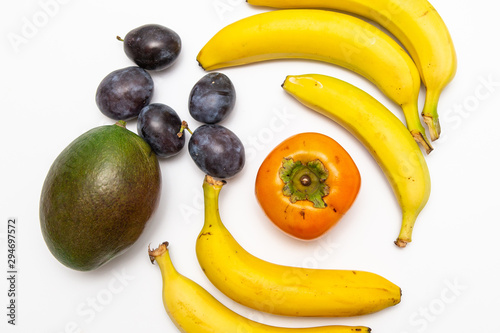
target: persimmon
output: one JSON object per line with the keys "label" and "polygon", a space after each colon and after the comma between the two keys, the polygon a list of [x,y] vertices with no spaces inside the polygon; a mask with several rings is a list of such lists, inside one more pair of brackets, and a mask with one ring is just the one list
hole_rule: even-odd
{"label": "persimmon", "polygon": [[361,176],[355,163],[347,151],[333,139],[323,134],[309,132],[295,135],[285,140],[272,150],[262,163],[257,173],[255,185],[255,195],[260,205],[267,216],[274,224],[286,233],[298,239],[308,240],[316,238],[322,235],[335,225],[351,207],[357,196],[361,183]]}

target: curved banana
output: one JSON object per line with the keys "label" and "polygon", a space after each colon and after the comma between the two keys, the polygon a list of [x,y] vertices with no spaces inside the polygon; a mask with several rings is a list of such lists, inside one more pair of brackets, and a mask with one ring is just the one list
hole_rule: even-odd
{"label": "curved banana", "polygon": [[327,62],[347,68],[365,77],[375,84],[382,92],[403,109],[407,126],[417,142],[429,153],[432,148],[421,123],[418,108],[418,96],[420,89],[420,79],[417,68],[408,54],[390,37],[369,23],[350,15],[325,10],[303,9],[288,9],[256,14],[233,23],[223,28],[211,38],[198,54],[197,59],[202,68],[209,70],[273,59],[300,58]]}
{"label": "curved banana", "polygon": [[230,310],[217,300],[198,284],[182,275],[176,270],[171,261],[168,249],[168,243],[162,243],[157,249],[148,251],[152,262],[156,261],[160,267],[163,283],[162,297],[165,309],[169,316],[180,332],[189,333],[212,333],[225,332],[246,333],[250,332],[255,333],[324,333],[328,332],[339,333],[370,332],[370,328],[362,326],[324,326],[304,328],[285,328],[266,325],[252,321]]}
{"label": "curved banana", "polygon": [[457,67],[457,61],[455,49],[449,32],[442,18],[432,5],[426,0],[288,0],[247,0],[248,4],[278,8],[318,8],[338,10],[362,16],[376,22],[388,30],[401,42],[411,55],[416,64],[423,82],[427,89],[424,108],[422,113],[424,120],[428,126],[432,140],[438,139],[440,134],[440,128],[437,109],[438,100],[444,87],[452,80],[455,75]]}
{"label": "curved banana", "polygon": [[364,144],[380,166],[388,179],[402,209],[402,224],[399,236],[395,243],[400,247],[404,247],[411,239],[413,228],[417,217],[427,202],[430,195],[430,176],[426,162],[419,148],[398,119],[378,101],[363,91],[343,81],[328,76],[315,74],[295,76],[288,76],[282,85],[285,90],[306,106],[334,120],[350,132]]}
{"label": "curved banana", "polygon": [[344,317],[361,315],[375,312],[399,303],[401,298],[400,288],[381,276],[368,272],[348,270],[311,269],[279,265],[262,260],[252,255],[239,245],[222,223],[218,208],[219,193],[225,183],[207,176],[203,184],[205,207],[205,221],[196,243],[196,254],[201,267],[211,282],[221,291],[236,302],[258,310],[280,315],[295,316],[313,316]]}

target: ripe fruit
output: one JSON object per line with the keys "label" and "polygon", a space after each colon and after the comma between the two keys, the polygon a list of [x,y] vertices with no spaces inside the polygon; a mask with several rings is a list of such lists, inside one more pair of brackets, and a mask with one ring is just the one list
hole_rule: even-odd
{"label": "ripe fruit", "polygon": [[253,321],[234,312],[221,303],[198,284],[178,272],[172,262],[169,252],[168,243],[164,242],[156,249],[152,250],[148,248],[148,252],[151,262],[157,261],[162,277],[162,297],[164,307],[168,315],[179,331],[186,333],[241,332],[256,333],[364,333],[372,332],[370,328],[363,326],[355,326],[335,325],[299,328],[288,328],[272,326]]}
{"label": "ripe fruit", "polygon": [[167,158],[176,155],[181,151],[185,144],[185,135],[177,136],[182,126],[182,122],[177,113],[170,107],[164,104],[158,103],[153,103],[142,109],[138,117],[137,124],[137,129],[138,133],[151,147],[157,156]]}
{"label": "ripe fruit", "polygon": [[193,133],[188,144],[188,149],[191,156],[196,165],[205,173],[213,177],[222,178],[228,178],[232,177],[242,170],[245,162],[245,153],[243,144],[237,136],[230,130],[220,125],[215,124],[211,125],[206,124],[197,128]]}
{"label": "ripe fruit", "polygon": [[63,264],[75,270],[87,271],[95,269],[121,254],[133,244],[141,234],[147,222],[155,210],[160,197],[161,175],[158,160],[148,144],[138,136],[125,128],[123,121],[116,124],[98,127],[83,134],[67,146],[55,160],[46,177],[42,190],[40,201],[40,219],[42,234],[51,253]]}
{"label": "ripe fruit", "polygon": [[357,196],[361,181],[360,174],[356,165],[348,153],[334,140],[327,136],[317,133],[300,133],[285,140],[272,150],[263,162],[258,171],[255,184],[255,191],[258,202],[271,221],[278,227],[290,235],[300,239],[311,239],[319,237],[336,224],[349,209]]}
{"label": "ripe fruit", "polygon": [[149,104],[153,95],[154,85],[152,78],[146,70],[136,66],[116,70],[107,75],[98,86],[96,94],[96,102],[98,107],[102,113],[112,119],[119,120],[128,120],[137,117],[143,107]]}
{"label": "ripe fruit", "polygon": [[440,134],[440,127],[437,109],[438,100],[442,91],[455,76],[457,68],[457,57],[452,38],[443,20],[436,9],[426,0],[416,0],[410,1],[402,0],[274,0],[248,0],[249,4],[260,6],[267,6],[279,8],[322,8],[336,11],[340,11],[362,16],[379,24],[393,34],[403,45],[412,57],[420,73],[422,81],[426,88],[425,104],[422,113],[423,118],[429,129],[432,141],[438,139]]}
{"label": "ripe fruit", "polygon": [[179,55],[181,50],[181,40],[178,34],[171,29],[157,24],[146,24],[130,31],[124,38],[124,50],[127,56],[139,66],[148,70],[160,71],[169,67],[175,62]]}
{"label": "ripe fruit", "polygon": [[195,84],[191,91],[189,98],[189,112],[194,119],[203,123],[210,124],[218,123],[227,117],[234,108],[236,98],[236,94],[234,86],[229,78],[222,73],[214,72],[205,75]]}
{"label": "ripe fruit", "polygon": [[[263,260],[251,254],[242,247],[226,228],[220,216],[219,198],[221,189],[228,182],[218,181],[206,176],[203,184],[204,200],[205,206],[204,210],[205,218],[203,227],[196,240],[196,254],[202,270],[215,287],[234,301],[254,309],[278,315],[293,316],[328,317],[339,317],[358,316],[376,312],[400,303],[401,299],[401,288],[380,275],[366,271],[306,268],[280,265]],[[225,330],[219,332],[234,332]]]}
{"label": "ripe fruit", "polygon": [[203,69],[211,70],[265,61],[281,59],[303,59],[327,62],[353,71],[365,77],[377,86],[382,92],[402,109],[408,129],[414,138],[429,153],[433,150],[422,125],[418,108],[418,97],[420,90],[420,78],[416,65],[407,53],[396,41],[381,30],[361,19],[347,14],[333,11],[312,9],[286,9],[259,13],[234,22],[221,29],[205,44],[198,54],[197,60]]}
{"label": "ripe fruit", "polygon": [[367,149],[381,168],[392,187],[402,212],[402,220],[400,233],[395,243],[400,247],[405,247],[412,239],[412,233],[417,217],[428,201],[431,189],[430,175],[426,161],[420,149],[399,119],[392,114],[385,106],[362,90],[348,83],[330,76],[314,74],[288,75],[282,85],[283,89],[304,105],[334,121],[343,127],[357,138]]}

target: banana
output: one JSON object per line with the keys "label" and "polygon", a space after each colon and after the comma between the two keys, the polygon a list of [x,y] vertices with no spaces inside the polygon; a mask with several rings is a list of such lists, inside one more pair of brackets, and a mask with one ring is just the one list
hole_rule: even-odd
{"label": "banana", "polygon": [[240,20],[228,25],[215,34],[198,53],[197,60],[202,68],[209,70],[267,60],[289,58],[317,60],[331,63],[351,70],[367,78],[373,83],[389,98],[402,108],[409,131],[428,153],[433,149],[422,125],[418,108],[418,96],[420,89],[420,77],[414,62],[398,43],[386,34],[372,25],[358,18],[349,15],[326,10],[304,9],[288,9],[261,13]]}
{"label": "banana", "polygon": [[334,120],[345,128],[364,144],[380,166],[388,179],[397,198],[402,211],[402,223],[400,233],[395,243],[400,247],[405,247],[407,243],[411,241],[412,232],[417,217],[426,204],[430,195],[430,176],[426,162],[419,148],[398,119],[377,100],[362,90],[348,83],[329,76],[314,74],[288,76],[283,83],[282,87],[299,101],[310,108]]}
{"label": "banana", "polygon": [[426,0],[287,0],[246,0],[250,5],[265,6],[277,8],[317,8],[337,10],[358,15],[367,18],[376,22],[392,33],[406,48],[415,62],[423,82],[426,87],[426,93],[425,104],[422,112],[423,118],[428,126],[432,141],[439,139],[440,129],[437,109],[438,101],[442,91],[455,75],[457,68],[457,60],[456,53],[451,36],[442,18],[433,6]]}
{"label": "banana", "polygon": [[232,311],[221,303],[198,284],[182,275],[173,266],[168,249],[168,243],[164,242],[155,250],[148,249],[149,255],[152,262],[157,261],[162,275],[163,286],[162,295],[163,303],[167,313],[180,332],[189,333],[217,333],[221,332],[248,333],[322,333],[326,332],[339,333],[370,332],[370,328],[362,326],[345,326],[337,325],[300,328],[287,328],[270,326],[252,321]]}
{"label": "banana", "polygon": [[228,297],[239,303],[257,310],[279,315],[315,317],[348,317],[372,313],[397,304],[401,301],[401,289],[390,281],[376,274],[362,271],[322,269],[311,269],[279,265],[262,260],[254,256],[241,247],[225,227],[220,218],[218,201],[220,192],[225,182],[215,180],[207,175],[203,184],[205,207],[205,221],[196,243],[196,254],[201,267],[211,282]]}

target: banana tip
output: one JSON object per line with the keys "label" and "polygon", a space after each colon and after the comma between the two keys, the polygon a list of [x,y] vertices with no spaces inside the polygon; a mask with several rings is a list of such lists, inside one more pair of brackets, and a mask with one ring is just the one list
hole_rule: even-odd
{"label": "banana tip", "polygon": [[204,70],[206,71],[206,69],[202,64],[198,58],[196,60],[199,66],[200,67]]}
{"label": "banana tip", "polygon": [[285,86],[287,82],[290,78],[292,76],[288,75],[287,75],[281,85],[282,88],[286,90]]}
{"label": "banana tip", "polygon": [[394,243],[400,248],[404,248],[406,247],[408,242],[401,239],[397,239]]}

